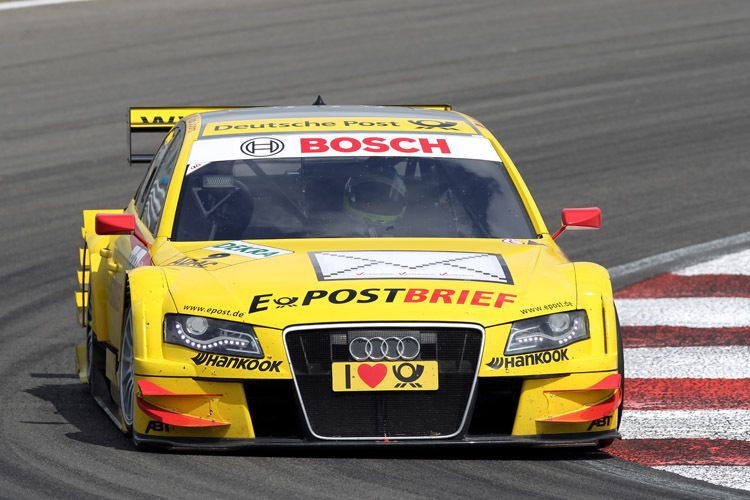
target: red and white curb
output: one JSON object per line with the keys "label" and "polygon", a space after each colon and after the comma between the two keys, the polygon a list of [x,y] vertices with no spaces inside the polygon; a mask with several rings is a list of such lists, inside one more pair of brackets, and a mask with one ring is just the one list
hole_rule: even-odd
{"label": "red and white curb", "polygon": [[650,279],[617,292],[615,298],[622,327],[626,375],[625,390],[625,409],[620,430],[624,439],[614,443],[607,452],[639,463],[719,485],[750,491],[750,250],[743,250]]}

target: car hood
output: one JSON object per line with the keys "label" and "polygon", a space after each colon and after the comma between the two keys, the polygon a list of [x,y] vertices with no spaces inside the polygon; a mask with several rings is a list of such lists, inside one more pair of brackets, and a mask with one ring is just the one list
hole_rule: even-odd
{"label": "car hood", "polygon": [[154,264],[162,266],[177,312],[225,318],[261,326],[280,329],[293,325],[319,323],[395,321],[466,322],[489,326],[505,323],[521,318],[577,308],[574,267],[559,250],[533,240],[513,240],[509,243],[497,240],[449,239],[310,239],[296,240],[164,243],[154,255]]}

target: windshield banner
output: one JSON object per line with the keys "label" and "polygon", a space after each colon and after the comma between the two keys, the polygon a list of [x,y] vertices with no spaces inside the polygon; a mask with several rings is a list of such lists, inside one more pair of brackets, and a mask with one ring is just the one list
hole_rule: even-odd
{"label": "windshield banner", "polygon": [[494,161],[500,161],[499,157],[489,140],[480,136],[476,136],[388,133],[374,134],[351,133],[353,134],[287,134],[275,136],[247,137],[224,137],[197,141],[193,144],[188,162],[187,175],[210,162],[233,160],[274,158],[373,156],[379,156],[455,158]]}

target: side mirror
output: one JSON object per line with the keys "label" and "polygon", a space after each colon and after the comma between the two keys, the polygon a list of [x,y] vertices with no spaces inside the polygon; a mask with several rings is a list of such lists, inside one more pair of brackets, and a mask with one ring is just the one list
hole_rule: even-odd
{"label": "side mirror", "polygon": [[596,207],[591,207],[587,208],[571,208],[562,210],[562,226],[551,238],[556,239],[561,233],[567,229],[581,230],[588,229],[599,229],[601,226],[601,210]]}
{"label": "side mirror", "polygon": [[134,234],[136,227],[135,216],[131,214],[110,214],[100,213],[95,215],[95,232],[99,235],[119,235]]}

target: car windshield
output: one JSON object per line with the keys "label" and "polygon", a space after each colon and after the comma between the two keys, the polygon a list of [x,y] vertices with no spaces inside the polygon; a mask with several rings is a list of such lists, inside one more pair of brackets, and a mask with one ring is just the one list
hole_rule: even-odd
{"label": "car windshield", "polygon": [[293,238],[396,237],[500,238],[536,238],[533,227],[518,194],[503,165],[498,161],[450,158],[381,156],[338,156],[334,157],[265,158],[215,161],[190,166],[183,183],[172,238],[177,241],[240,240]]}

